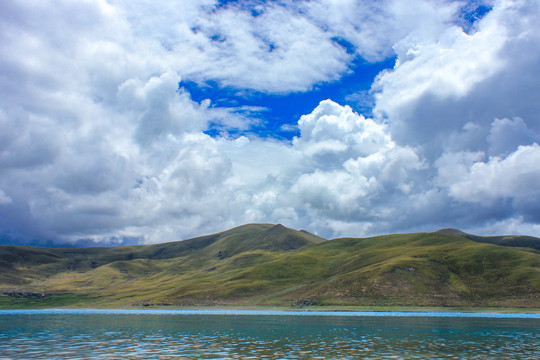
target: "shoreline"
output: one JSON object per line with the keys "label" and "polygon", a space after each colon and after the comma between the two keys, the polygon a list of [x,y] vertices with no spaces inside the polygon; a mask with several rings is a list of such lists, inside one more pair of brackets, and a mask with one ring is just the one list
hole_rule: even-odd
{"label": "shoreline", "polygon": [[536,320],[540,321],[540,313],[486,312],[421,312],[407,311],[403,312],[395,311],[324,311],[294,310],[221,310],[214,309],[198,310],[192,310],[182,309],[178,310],[168,309],[90,309],[22,309],[18,310],[0,310],[0,318],[4,316],[21,316],[28,315],[35,316],[45,315],[54,316],[58,315],[63,316],[82,316],[95,315],[108,316],[112,315],[123,316],[211,316],[231,316],[238,317],[251,316],[264,317],[268,316],[325,317],[338,317],[361,318],[375,317],[402,318],[432,318],[477,319],[509,319]]}
{"label": "shoreline", "polygon": [[97,312],[101,312],[150,313],[162,312],[181,313],[204,313],[208,314],[217,313],[255,313],[263,315],[266,313],[314,314],[337,314],[346,316],[347,314],[354,315],[355,313],[370,314],[390,314],[394,313],[403,314],[418,314],[417,316],[432,314],[466,314],[471,314],[520,315],[540,315],[540,308],[493,308],[487,307],[483,308],[463,307],[425,307],[381,306],[308,306],[301,308],[296,308],[275,306],[158,306],[148,307],[138,306],[116,307],[75,307],[52,307],[0,308],[0,313],[9,312],[36,312],[58,311],[75,312],[80,311]]}
{"label": "shoreline", "polygon": [[429,312],[446,313],[456,312],[465,313],[515,313],[540,314],[540,308],[510,308],[480,307],[438,307],[416,306],[307,306],[300,308],[296,308],[284,306],[249,306],[170,306],[142,307],[130,307],[124,308],[130,310],[189,310],[202,311],[207,310],[240,311],[244,310],[263,311],[279,311],[302,312],[400,312],[404,313],[409,312],[418,312],[431,313]]}

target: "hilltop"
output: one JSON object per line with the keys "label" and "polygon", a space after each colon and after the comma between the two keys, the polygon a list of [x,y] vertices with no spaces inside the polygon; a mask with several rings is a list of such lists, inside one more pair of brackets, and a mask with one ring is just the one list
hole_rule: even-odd
{"label": "hilltop", "polygon": [[182,306],[219,305],[277,305],[281,306],[334,305],[471,306],[540,307],[540,253],[537,246],[540,239],[527,237],[526,241],[502,241],[505,246],[498,245],[496,239],[478,237],[470,240],[462,232],[443,230],[431,233],[398,234],[364,238],[346,238],[326,240],[310,233],[271,224],[249,224],[219,233],[182,241],[161,244],[102,248],[76,248],[64,249],[6,245],[0,247],[0,286],[4,295],[0,297],[0,308],[43,306],[145,306],[168,305]]}
{"label": "hilltop", "polygon": [[503,246],[532,248],[540,251],[540,239],[532,236],[516,235],[490,236],[481,236],[469,234],[456,229],[447,228],[438,230],[437,232],[449,234],[459,236],[473,241],[494,244]]}

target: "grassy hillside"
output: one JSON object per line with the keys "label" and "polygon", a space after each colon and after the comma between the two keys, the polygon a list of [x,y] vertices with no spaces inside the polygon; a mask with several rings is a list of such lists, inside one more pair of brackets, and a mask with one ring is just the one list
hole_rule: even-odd
{"label": "grassy hillside", "polygon": [[360,239],[348,238],[327,241],[309,233],[271,224],[249,224],[220,233],[179,242],[145,246],[134,246],[111,248],[55,249],[15,246],[0,246],[0,286],[7,295],[0,296],[0,307],[48,306],[207,305],[219,304],[240,305],[384,305],[540,307],[540,253],[532,249],[506,247],[473,241],[463,237],[442,233],[399,234]]}
{"label": "grassy hillside", "polygon": [[478,242],[494,244],[503,246],[518,247],[531,248],[540,251],[540,238],[532,237],[533,236],[515,235],[491,236],[479,236],[466,233],[456,229],[448,228],[444,229],[438,230],[438,232],[454,235],[462,237]]}
{"label": "grassy hillside", "polygon": [[281,225],[263,224],[249,224],[215,234],[182,241],[143,246],[130,246],[99,248],[45,248],[26,246],[0,245],[0,286],[13,286],[33,284],[37,280],[47,279],[58,273],[71,272],[82,273],[115,262],[141,259],[148,260],[157,260],[176,259],[187,257],[191,260],[200,259],[203,263],[211,258],[214,253],[219,253],[219,257],[224,258],[238,253],[256,249],[275,251],[282,250],[293,250],[308,244],[319,243],[326,240],[306,232],[288,229]]}

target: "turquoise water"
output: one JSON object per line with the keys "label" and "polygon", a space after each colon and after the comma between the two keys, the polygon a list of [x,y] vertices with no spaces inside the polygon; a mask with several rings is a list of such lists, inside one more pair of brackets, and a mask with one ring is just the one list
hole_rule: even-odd
{"label": "turquoise water", "polygon": [[524,314],[403,313],[283,312],[238,311],[82,310],[35,310],[31,311],[0,311],[0,359],[277,359],[540,359],[540,316]]}

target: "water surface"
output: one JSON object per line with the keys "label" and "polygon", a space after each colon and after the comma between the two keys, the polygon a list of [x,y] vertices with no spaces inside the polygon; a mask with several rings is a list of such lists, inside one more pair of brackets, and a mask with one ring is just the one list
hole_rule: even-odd
{"label": "water surface", "polygon": [[540,316],[525,314],[403,313],[280,312],[234,311],[99,310],[51,311],[35,310],[31,311],[0,311],[0,359],[244,359],[536,359],[540,358]]}

